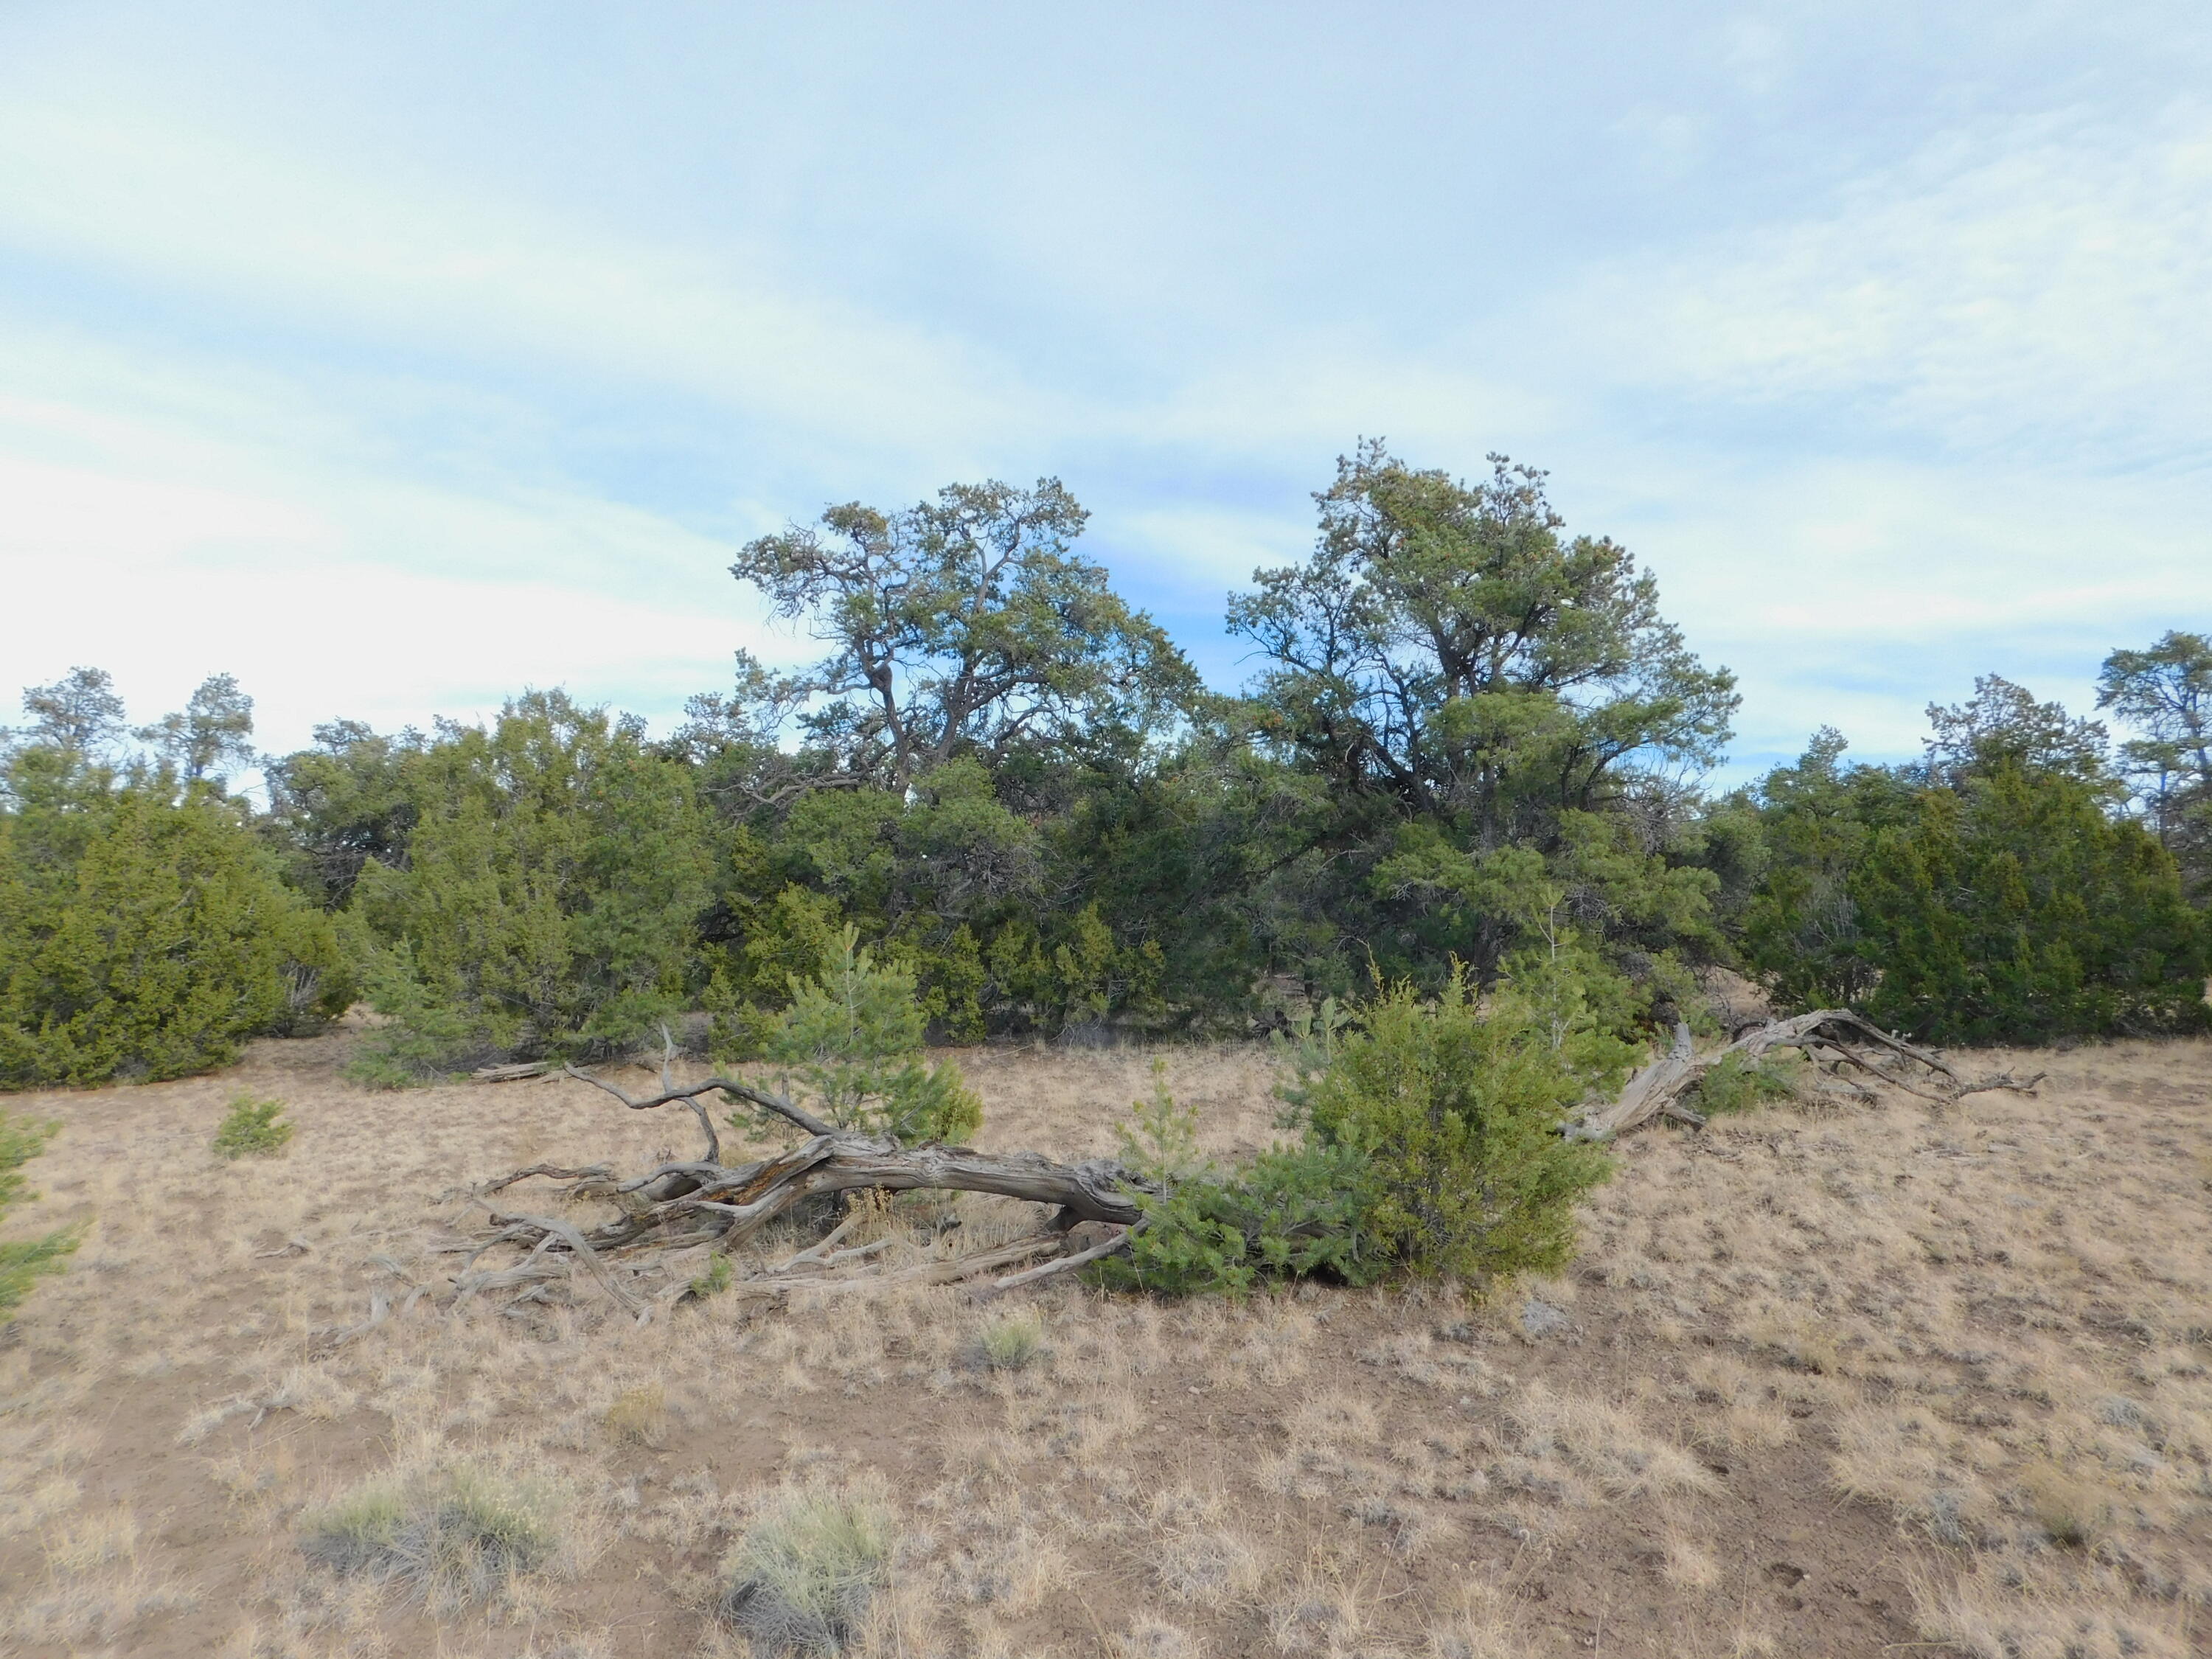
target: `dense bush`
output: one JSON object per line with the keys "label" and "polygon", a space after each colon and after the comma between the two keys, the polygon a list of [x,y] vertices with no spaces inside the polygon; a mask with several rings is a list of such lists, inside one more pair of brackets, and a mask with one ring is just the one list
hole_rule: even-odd
{"label": "dense bush", "polygon": [[1863,949],[1880,973],[1863,1006],[1876,1021],[1933,1042],[1974,1044],[2041,1042],[2061,1037],[2205,1030],[2212,1018],[2203,999],[2208,959],[2205,918],[2185,904],[2174,861],[2140,823],[2108,816],[2087,786],[2057,772],[2033,772],[2009,760],[1959,790],[1923,792],[1913,823],[1878,834],[1852,884],[1865,931]]}
{"label": "dense bush", "polygon": [[647,746],[641,723],[580,707],[556,691],[517,698],[489,728],[450,726],[407,757],[400,783],[414,803],[404,864],[366,856],[353,885],[352,907],[372,1000],[392,1022],[365,1046],[362,1070],[376,1080],[399,1081],[513,1055],[580,1055],[629,1045],[686,1007],[697,979],[697,921],[708,900],[708,848],[690,769]]}
{"label": "dense bush", "polygon": [[1466,972],[1455,972],[1432,999],[1404,982],[1386,988],[1360,1012],[1356,1028],[1338,1044],[1334,1060],[1302,1091],[1309,1137],[1320,1147],[1357,1155],[1365,1162],[1365,1227],[1383,1253],[1418,1275],[1449,1275],[1472,1283],[1561,1266],[1572,1250],[1575,1201],[1610,1172],[1603,1152],[1557,1133],[1565,1112],[1591,1088],[1617,1083],[1629,1055],[1584,1016],[1555,1024],[1521,988],[1511,984],[1480,1001]]}
{"label": "dense bush", "polygon": [[1798,763],[1771,773],[1759,792],[1765,871],[1742,915],[1743,953],[1786,1003],[1799,1007],[1850,1003],[1884,1024],[1933,1042],[2033,1043],[2067,1038],[2204,1029],[2212,1014],[2202,998],[2212,942],[2203,914],[2188,905],[2176,861],[2148,824],[2119,811],[2124,790],[2106,763],[2104,730],[1996,677],[1984,677],[1967,704],[1929,710],[1934,732],[1924,762],[1906,767],[1844,766],[1840,736],[1824,731]]}
{"label": "dense bush", "polygon": [[62,750],[35,747],[15,754],[7,771],[10,810],[0,814],[0,1085],[16,1087],[182,1076],[229,1062],[251,1035],[293,1029],[342,1011],[352,988],[331,921],[283,884],[275,861],[251,831],[243,805],[205,782],[183,784],[164,774],[125,778]]}
{"label": "dense bush", "polygon": [[1395,1270],[1483,1286],[1523,1272],[1557,1269],[1572,1252],[1575,1203],[1611,1170],[1605,1153],[1557,1133],[1565,1112],[1592,1089],[1617,1084],[1632,1050],[1607,1032],[1569,972],[1538,973],[1535,965],[1481,1000],[1465,969],[1454,971],[1433,997],[1401,981],[1346,1015],[1313,1021],[1298,1050],[1298,1079],[1285,1089],[1302,1139],[1226,1172],[1198,1154],[1194,1113],[1177,1107],[1161,1084],[1124,1131],[1123,1158],[1150,1191],[1127,1255],[1101,1263],[1103,1280],[1170,1293],[1247,1291],[1261,1279],[1321,1274],[1358,1284]]}

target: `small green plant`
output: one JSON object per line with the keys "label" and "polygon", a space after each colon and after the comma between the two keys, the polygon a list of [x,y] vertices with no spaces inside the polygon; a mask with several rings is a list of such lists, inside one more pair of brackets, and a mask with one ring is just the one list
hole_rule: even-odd
{"label": "small green plant", "polygon": [[457,1608],[482,1601],[519,1574],[538,1571],[550,1564],[559,1547],[558,1501],[551,1486],[510,1476],[488,1465],[461,1461],[379,1477],[307,1515],[301,1524],[301,1547],[308,1558],[341,1574],[404,1583],[416,1598],[441,1608]]}
{"label": "small green plant", "polygon": [[[82,1236],[80,1230],[67,1227],[30,1240],[0,1241],[0,1323],[4,1323],[39,1278],[61,1271],[64,1258],[76,1249]],[[0,1217],[13,1205],[37,1196],[27,1190],[21,1167],[40,1152],[59,1126],[56,1122],[26,1120],[0,1111]]]}
{"label": "small green plant", "polygon": [[1455,972],[1433,999],[1406,982],[1387,988],[1361,1011],[1358,1031],[1340,1042],[1333,1064],[1305,1092],[1310,1138],[1320,1146],[1364,1158],[1362,1222],[1382,1252],[1418,1275],[1453,1277],[1474,1287],[1524,1271],[1555,1270],[1573,1250],[1575,1203],[1612,1168],[1605,1154],[1555,1133],[1560,1113],[1592,1087],[1618,1078],[1619,1048],[1582,1010],[1564,1030],[1510,981],[1480,1001],[1465,972]]}
{"label": "small green plant", "polygon": [[213,1150],[217,1156],[228,1159],[281,1155],[294,1135],[295,1126],[281,1119],[285,1104],[276,1099],[258,1100],[243,1092],[234,1097],[214,1138]]}
{"label": "small green plant", "polygon": [[1131,1236],[1128,1253],[1103,1260],[1095,1270],[1102,1283],[1172,1295],[1212,1292],[1242,1296],[1263,1276],[1297,1278],[1324,1273],[1355,1284],[1373,1279],[1383,1266],[1363,1219],[1370,1195],[1364,1156],[1354,1150],[1305,1143],[1273,1147],[1242,1170],[1224,1172],[1203,1158],[1197,1148],[1195,1109],[1176,1105],[1156,1063],[1153,1096],[1133,1105],[1131,1121],[1121,1131],[1121,1159],[1146,1188],[1144,1223]]}
{"label": "small green plant", "polygon": [[1708,1068],[1698,1082],[1695,1103],[1699,1110],[1711,1116],[1747,1111],[1770,1100],[1794,1097],[1798,1091],[1790,1061],[1776,1055],[1753,1060],[1741,1054],[1728,1054]]}
{"label": "small green plant", "polygon": [[[881,964],[849,925],[842,930],[813,979],[792,979],[793,1005],[778,1017],[763,1046],[766,1059],[779,1066],[781,1085],[811,1098],[819,1114],[838,1127],[889,1135],[902,1141],[963,1141],[981,1124],[981,1103],[951,1062],[931,1066],[924,1055],[927,1021],[911,969]],[[732,1122],[750,1127],[751,1119],[734,1115]]]}
{"label": "small green plant", "polygon": [[690,1281],[690,1288],[693,1295],[702,1299],[721,1293],[732,1285],[735,1276],[732,1263],[726,1255],[716,1253],[704,1272]]}
{"label": "small green plant", "polygon": [[1025,1370],[1045,1352],[1043,1324],[1033,1311],[1024,1310],[1003,1315],[987,1322],[976,1336],[975,1358],[985,1368],[997,1372]]}
{"label": "small green plant", "polygon": [[766,1651],[832,1655],[843,1653],[860,1631],[872,1595],[887,1579],[897,1540],[896,1522],[879,1478],[864,1478],[839,1487],[820,1483],[786,1487],[769,1499],[723,1564],[722,1615]]}

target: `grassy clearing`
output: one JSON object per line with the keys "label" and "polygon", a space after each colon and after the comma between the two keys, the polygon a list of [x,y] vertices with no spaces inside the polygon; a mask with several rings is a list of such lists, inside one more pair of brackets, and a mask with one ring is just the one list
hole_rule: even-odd
{"label": "grassy clearing", "polygon": [[[64,1119],[10,1234],[84,1223],[79,1255],[24,1305],[0,1354],[0,1650],[18,1655],[493,1656],[770,1652],[777,1643],[897,1659],[1184,1651],[1195,1655],[1613,1656],[2188,1654],[2212,1622],[2212,1044],[2126,1045],[1994,1061],[2055,1074],[2038,1096],[1834,1109],[1786,1102],[1635,1138],[1583,1209],[1583,1248],[1565,1272],[1473,1309],[1447,1285],[1158,1302],[1062,1284],[979,1308],[956,1288],[819,1294],[777,1310],[725,1293],[639,1328],[584,1278],[515,1312],[397,1306],[453,1269],[437,1247],[472,1218],[456,1182],[532,1163],[647,1164],[683,1130],[563,1082],[371,1096],[335,1079],[340,1042],[265,1044],[232,1076],[26,1102],[34,1117]],[[988,1109],[984,1144],[1082,1158],[1111,1152],[1113,1116],[1149,1086],[1147,1055],[990,1049],[963,1059]],[[1243,1048],[1169,1050],[1170,1084],[1216,1156],[1250,1152],[1274,1134],[1267,1055]],[[313,1193],[282,1163],[208,1160],[207,1128],[239,1091],[289,1101],[325,1181]],[[979,1198],[948,1206],[942,1232],[886,1219],[894,1263],[995,1246],[1034,1224],[1024,1206]],[[730,1261],[731,1285],[808,1241],[781,1237]],[[333,1347],[381,1294],[396,1310],[376,1330]],[[195,1185],[147,1186],[148,1164],[203,1170]]]}

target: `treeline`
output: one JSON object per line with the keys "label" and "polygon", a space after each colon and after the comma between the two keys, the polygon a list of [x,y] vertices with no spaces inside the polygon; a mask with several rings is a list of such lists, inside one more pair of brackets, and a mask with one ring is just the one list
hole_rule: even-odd
{"label": "treeline", "polygon": [[1167,635],[1076,550],[1086,514],[1060,484],[957,486],[896,514],[849,504],[742,549],[731,569],[821,644],[818,662],[781,675],[740,653],[732,689],[695,699],[672,736],[549,691],[520,696],[492,723],[383,733],[341,720],[299,754],[262,757],[265,808],[227,790],[251,758],[251,703],[226,676],[209,681],[185,711],[132,732],[106,675],[89,669],[28,693],[0,779],[0,1080],[11,1086],[169,1076],[224,1062],[253,1033],[305,1030],[362,997],[383,1015],[360,1063],[392,1083],[500,1060],[623,1052],[668,1024],[733,1059],[762,1053],[801,987],[856,942],[911,986],[934,1038],[961,1043],[1005,1032],[1251,1031],[1376,985],[1511,987],[1528,1018],[1619,1042],[1694,1008],[1700,965],[1738,967],[1796,1006],[1841,1001],[1936,1042],[2014,1042],[2204,1028],[2212,866],[2212,643],[2184,632],[2107,659],[2100,700],[2134,734],[2115,750],[2102,729],[1993,677],[1960,709],[1936,709],[1925,759],[1903,767],[1850,765],[1834,732],[1753,787],[1715,797],[1698,780],[1722,757],[1738,699],[1729,672],[1701,664],[1661,613],[1656,583],[1618,544],[1566,532],[1534,471],[1499,461],[1477,483],[1413,468],[1371,444],[1338,465],[1307,559],[1258,574],[1228,614],[1258,666],[1241,696],[1210,693]]}

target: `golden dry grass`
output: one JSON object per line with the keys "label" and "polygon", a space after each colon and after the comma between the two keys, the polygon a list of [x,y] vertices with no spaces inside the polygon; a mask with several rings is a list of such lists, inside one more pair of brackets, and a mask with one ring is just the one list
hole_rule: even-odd
{"label": "golden dry grass", "polygon": [[[450,1316],[439,1243],[471,1224],[466,1185],[537,1160],[639,1166],[696,1136],[688,1117],[634,1114],[568,1082],[367,1094],[337,1078],[346,1036],[263,1045],[223,1077],[11,1102],[64,1121],[21,1229],[84,1217],[92,1229],[69,1273],[40,1287],[0,1346],[0,1651],[15,1654],[595,1656],[745,1650],[713,1613],[730,1553],[794,1490],[862,1479],[895,1506],[896,1546],[856,1642],[879,1655],[1402,1655],[2181,1654],[2207,1650],[2212,1587],[2212,1044],[2129,1044],[2022,1060],[2054,1073],[2039,1098],[1776,1109],[1636,1139],[1589,1206],[1576,1269],[1472,1310],[1443,1287],[1164,1304],[1055,1285],[1009,1308],[937,1287],[811,1295],[781,1310],[718,1296],[638,1328],[584,1280],[510,1312],[488,1302]],[[498,1468],[558,1494],[559,1548],[465,1607],[307,1559],[302,1525],[422,1469]],[[1085,1156],[1111,1150],[1115,1119],[1150,1085],[1146,1054],[995,1049],[962,1056],[989,1109],[984,1143]],[[1261,1049],[1186,1048],[1163,1055],[1210,1149],[1247,1152],[1273,1135],[1271,1061]],[[912,1244],[915,1206],[866,1217],[845,1243],[893,1237],[895,1254],[974,1249],[1026,1229],[1023,1206],[963,1199],[957,1230]],[[217,1160],[208,1142],[239,1089],[284,1099],[299,1132],[285,1160]],[[420,1285],[426,1294],[375,1330],[332,1350],[328,1337]]]}

